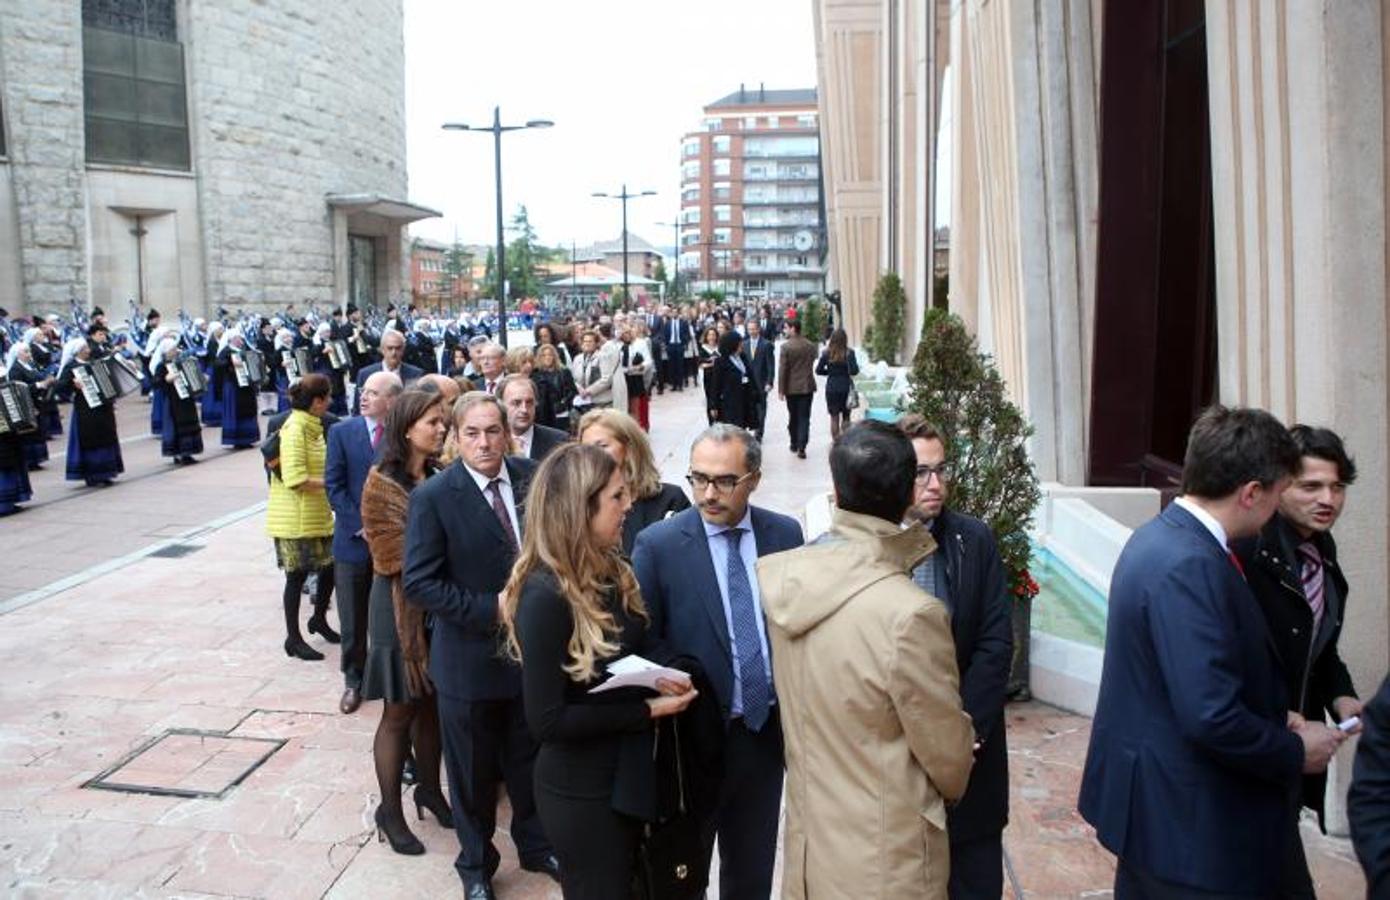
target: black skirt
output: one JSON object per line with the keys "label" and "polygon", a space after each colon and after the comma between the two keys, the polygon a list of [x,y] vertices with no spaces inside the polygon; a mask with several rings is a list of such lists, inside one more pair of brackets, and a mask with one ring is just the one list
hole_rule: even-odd
{"label": "black skirt", "polygon": [[369,700],[378,699],[393,703],[403,703],[421,699],[410,694],[395,621],[390,578],[380,575],[374,575],[368,602],[368,647],[362,681],[362,697]]}

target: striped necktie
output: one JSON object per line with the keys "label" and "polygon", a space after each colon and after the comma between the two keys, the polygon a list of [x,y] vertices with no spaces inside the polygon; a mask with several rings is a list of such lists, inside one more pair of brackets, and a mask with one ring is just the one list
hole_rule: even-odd
{"label": "striped necktie", "polygon": [[1297,550],[1301,565],[1301,581],[1304,595],[1312,611],[1315,630],[1320,623],[1325,608],[1324,583],[1324,567],[1321,555],[1316,545],[1311,540],[1298,545]]}

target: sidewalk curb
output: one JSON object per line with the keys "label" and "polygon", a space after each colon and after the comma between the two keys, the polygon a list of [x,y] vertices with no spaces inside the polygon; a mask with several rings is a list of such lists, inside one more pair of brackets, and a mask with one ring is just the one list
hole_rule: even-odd
{"label": "sidewalk curb", "polygon": [[181,533],[175,537],[164,539],[128,554],[98,564],[37,589],[13,597],[0,603],[0,617],[35,604],[55,595],[84,584],[139,561],[169,546],[185,543],[191,539],[207,536],[221,529],[262,512],[267,506],[267,501],[261,501],[250,506],[237,510]]}

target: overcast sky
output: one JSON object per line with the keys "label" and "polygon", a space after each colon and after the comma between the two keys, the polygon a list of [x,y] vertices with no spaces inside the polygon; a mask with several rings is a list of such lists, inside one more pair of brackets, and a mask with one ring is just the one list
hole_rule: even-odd
{"label": "overcast sky", "polygon": [[541,118],[554,120],[554,128],[503,135],[504,207],[508,221],[518,204],[525,204],[542,243],[563,245],[618,237],[622,228],[620,203],[590,197],[594,191],[656,190],[657,196],[628,201],[629,230],[662,247],[673,243],[672,229],[654,223],[674,221],[679,205],[679,144],[682,134],[698,128],[702,107],[740,87],[809,88],[816,84],[811,0],[514,0],[508,3],[405,0],[406,98],[410,198],[445,214],[412,226],[412,233],[441,240],[491,244],[496,234],[492,135],[441,131],[443,121],[490,124],[493,106],[500,104],[504,125]]}

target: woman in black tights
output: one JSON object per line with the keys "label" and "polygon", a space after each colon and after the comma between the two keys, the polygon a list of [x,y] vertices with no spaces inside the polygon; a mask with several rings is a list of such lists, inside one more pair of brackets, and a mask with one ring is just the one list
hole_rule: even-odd
{"label": "woman in black tights", "polygon": [[372,753],[382,800],[375,815],[379,838],[387,838],[395,852],[411,855],[424,854],[424,847],[406,825],[401,803],[401,770],[413,746],[418,781],[413,797],[418,820],[428,808],[444,828],[453,828],[452,816],[440,787],[441,746],[437,709],[428,672],[429,635],[424,612],[403,594],[401,579],[409,492],[433,472],[446,434],[446,411],[441,394],[409,389],[398,396],[384,420],[378,464],[371,469],[362,492],[363,535],[370,548],[375,576],[369,599],[368,653],[363,676],[362,698],[384,700],[382,715],[375,736]]}
{"label": "woman in black tights", "polygon": [[567,900],[606,900],[630,896],[642,821],[614,809],[614,787],[622,759],[650,762],[652,752],[630,756],[619,753],[627,737],[653,731],[653,720],[681,712],[697,696],[688,679],[660,682],[658,697],[641,687],[626,687],[591,695],[588,691],[604,679],[607,664],[629,654],[660,656],[647,637],[648,620],[634,573],[621,554],[623,520],[631,504],[623,470],[607,453],[595,446],[569,443],[550,454],[534,476],[527,497],[527,525],[520,552],[503,595],[503,614],[510,652],[521,660],[525,716],[541,746],[534,767],[535,800],[540,819],[558,857],[564,895]]}

